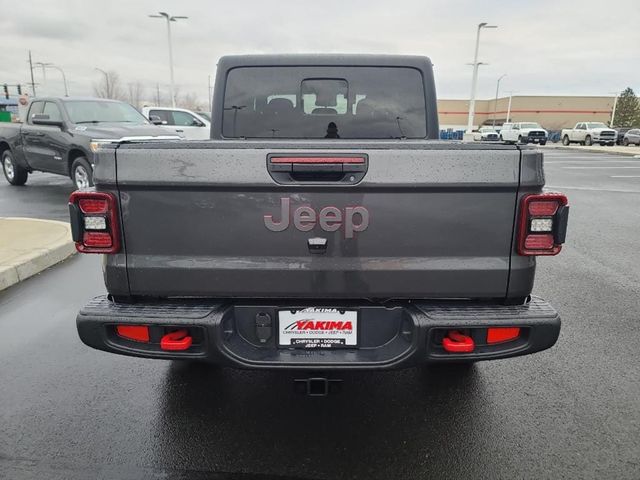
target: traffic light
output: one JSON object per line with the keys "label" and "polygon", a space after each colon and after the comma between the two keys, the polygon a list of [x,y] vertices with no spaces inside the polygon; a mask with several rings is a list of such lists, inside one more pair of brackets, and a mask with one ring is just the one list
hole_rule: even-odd
{"label": "traffic light", "polygon": [[9,99],[9,95],[8,86],[9,85],[5,84],[3,86],[5,98],[8,99]]}
{"label": "traffic light", "polygon": [[22,91],[20,83],[19,85],[18,83],[17,88],[18,95],[22,95]]}

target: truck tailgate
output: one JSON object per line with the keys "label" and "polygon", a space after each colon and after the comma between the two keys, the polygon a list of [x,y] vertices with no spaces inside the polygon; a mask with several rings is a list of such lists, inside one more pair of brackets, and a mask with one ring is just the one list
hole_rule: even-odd
{"label": "truck tailgate", "polygon": [[[340,149],[292,143],[210,142],[151,146],[121,145],[116,152],[117,174],[129,286],[132,295],[270,298],[501,298],[507,293],[514,219],[520,175],[520,151],[514,147],[480,148],[427,147],[428,142],[399,142],[339,143]],[[364,176],[354,184],[325,177],[317,184],[312,176],[280,184],[268,158],[297,158],[363,158],[366,162]]]}

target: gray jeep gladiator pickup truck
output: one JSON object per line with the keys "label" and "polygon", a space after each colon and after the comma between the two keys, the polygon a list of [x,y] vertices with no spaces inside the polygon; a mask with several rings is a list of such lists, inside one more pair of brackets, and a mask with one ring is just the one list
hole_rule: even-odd
{"label": "gray jeep gladiator pickup truck", "polygon": [[212,113],[212,141],[104,143],[97,152],[94,190],[75,192],[69,200],[74,241],[81,253],[104,253],[103,271],[108,295],[93,299],[80,311],[76,322],[81,340],[91,347],[119,354],[162,359],[198,359],[241,368],[280,368],[322,371],[341,369],[382,369],[441,362],[472,362],[533,353],[554,346],[560,331],[560,316],[545,300],[531,295],[537,255],[557,255],[565,239],[569,205],[564,194],[544,193],[543,154],[527,146],[437,141],[438,125],[432,64],[427,57],[363,55],[224,56],[218,64]]}
{"label": "gray jeep gladiator pickup truck", "polygon": [[9,184],[16,186],[24,185],[30,173],[40,171],[63,175],[71,178],[78,189],[87,188],[93,186],[93,152],[90,144],[96,139],[119,139],[123,137],[164,137],[168,139],[166,130],[151,124],[144,116],[127,103],[107,99],[76,97],[38,97],[30,102],[27,108],[27,118],[23,124],[0,124],[0,156],[4,175]]}

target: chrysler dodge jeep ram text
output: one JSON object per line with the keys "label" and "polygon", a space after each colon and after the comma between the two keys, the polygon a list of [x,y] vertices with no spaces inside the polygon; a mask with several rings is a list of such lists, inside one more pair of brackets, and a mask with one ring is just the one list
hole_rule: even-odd
{"label": "chrysler dodge jeep ram text", "polygon": [[471,362],[533,353],[554,346],[560,331],[560,316],[545,300],[531,295],[537,256],[558,254],[565,239],[569,207],[565,195],[545,192],[542,154],[533,148],[517,145],[440,142],[432,64],[427,57],[363,55],[224,56],[218,64],[210,141],[106,142],[96,151],[94,190],[72,193],[69,206],[74,240],[80,253],[104,253],[103,270],[108,295],[91,300],[77,316],[80,339],[91,347],[119,354],[162,359],[200,359],[241,368],[338,369],[380,369],[440,362]]}

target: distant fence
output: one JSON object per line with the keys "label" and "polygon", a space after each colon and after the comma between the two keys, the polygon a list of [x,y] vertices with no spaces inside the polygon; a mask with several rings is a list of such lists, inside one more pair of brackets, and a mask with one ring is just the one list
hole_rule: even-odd
{"label": "distant fence", "polygon": [[463,138],[464,130],[445,129],[447,130],[440,130],[440,139],[443,140],[462,140]]}

